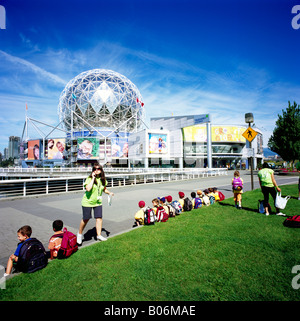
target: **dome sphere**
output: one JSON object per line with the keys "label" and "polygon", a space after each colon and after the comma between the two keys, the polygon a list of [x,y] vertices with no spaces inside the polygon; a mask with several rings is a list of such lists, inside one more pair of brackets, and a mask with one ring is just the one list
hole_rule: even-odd
{"label": "dome sphere", "polygon": [[[100,128],[119,129],[122,131],[132,132],[140,128],[144,119],[145,115],[141,94],[135,85],[126,77],[114,71],[102,69],[93,69],[82,73],[71,80],[66,86],[60,96],[58,108],[59,119],[66,130],[80,130],[86,128],[91,129],[90,127]],[[71,111],[73,111],[73,117],[71,117]]]}

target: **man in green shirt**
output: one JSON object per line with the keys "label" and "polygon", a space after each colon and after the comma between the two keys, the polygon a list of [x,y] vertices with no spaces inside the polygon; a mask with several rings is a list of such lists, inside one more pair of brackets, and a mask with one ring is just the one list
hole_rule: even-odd
{"label": "man in green shirt", "polygon": [[[261,189],[264,196],[264,202],[265,214],[268,215],[270,214],[268,209],[269,197],[269,193],[273,197],[274,203],[275,206],[275,203],[277,192],[281,192],[281,190],[277,185],[276,181],[274,177],[274,171],[270,168],[269,167],[268,163],[264,162],[263,167],[258,173],[258,176]],[[277,207],[276,210],[276,214],[279,215],[284,215]]]}

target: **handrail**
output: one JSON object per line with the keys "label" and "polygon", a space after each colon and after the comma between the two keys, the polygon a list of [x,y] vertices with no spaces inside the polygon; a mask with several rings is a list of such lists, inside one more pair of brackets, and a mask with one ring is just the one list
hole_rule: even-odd
{"label": "handrail", "polygon": [[[75,172],[77,173],[86,172],[90,172],[92,169],[92,167],[71,167],[49,168],[45,167],[41,168],[37,168],[29,167],[31,168],[12,167],[2,168],[0,166],[0,173],[65,173]],[[108,167],[104,167],[105,172],[128,173],[137,173],[144,172],[142,173],[155,172],[161,172],[170,171],[174,172],[204,171],[210,170],[206,168],[128,168],[122,167],[118,168]],[[218,170],[226,170],[226,168],[219,168]],[[217,170],[216,167],[211,170]]]}
{"label": "handrail", "polygon": [[[18,179],[4,180],[0,181],[0,200],[9,199],[16,197],[24,197],[36,195],[45,195],[53,193],[63,193],[73,191],[79,191],[84,189],[83,184],[87,176],[83,176],[71,177],[43,178],[29,179]],[[228,175],[227,169],[221,169],[201,169],[186,171],[179,171],[175,172],[171,170],[162,172],[160,171],[144,173],[109,174],[106,174],[106,178],[108,182],[108,187],[112,187],[142,184],[164,182],[178,180],[185,180],[213,176]]]}

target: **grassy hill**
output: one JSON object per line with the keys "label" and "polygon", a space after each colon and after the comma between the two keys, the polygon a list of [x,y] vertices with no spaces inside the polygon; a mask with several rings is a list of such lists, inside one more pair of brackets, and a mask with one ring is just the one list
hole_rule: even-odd
{"label": "grassy hill", "polygon": [[[246,301],[298,300],[300,292],[292,288],[292,280],[296,275],[291,273],[293,266],[300,264],[300,230],[283,227],[284,217],[274,215],[266,216],[257,212],[257,200],[263,198],[260,190],[243,193],[243,210],[235,209],[232,198],[211,206],[184,213],[177,217],[171,218],[166,222],[134,229],[130,232],[114,237],[105,242],[99,243],[83,248],[66,260],[54,260],[44,269],[33,274],[21,274],[8,280],[6,284],[6,290],[0,291],[0,300],[56,300],[143,301],[154,300],[167,301],[214,301],[218,300],[229,301]],[[284,212],[288,215],[300,214],[300,203],[297,199],[298,190],[296,185],[282,186],[282,195],[292,195]]]}

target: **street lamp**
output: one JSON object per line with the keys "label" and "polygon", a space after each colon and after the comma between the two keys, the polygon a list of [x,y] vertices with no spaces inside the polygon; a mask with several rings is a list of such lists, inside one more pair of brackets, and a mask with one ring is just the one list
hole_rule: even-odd
{"label": "street lamp", "polygon": [[[245,122],[248,123],[249,127],[251,127],[251,123],[254,123],[254,118],[252,113],[246,113],[245,116]],[[253,156],[251,156],[250,159],[251,178],[251,190],[255,189],[254,188],[253,177]],[[249,141],[249,149],[252,150],[252,143],[253,142]]]}

